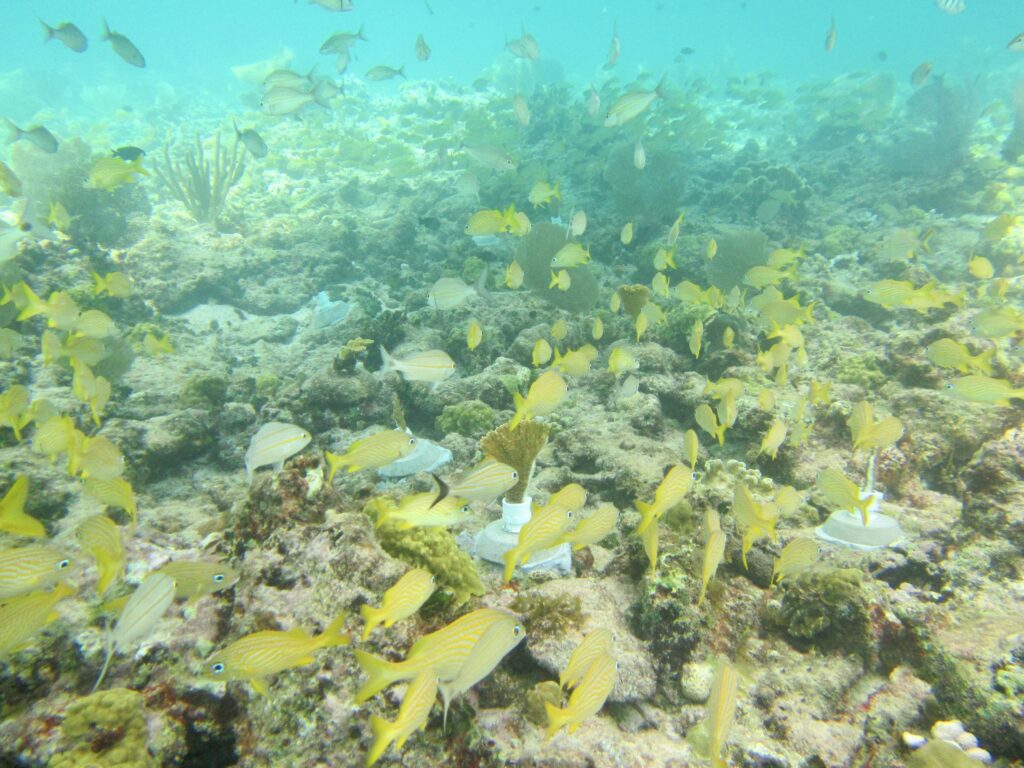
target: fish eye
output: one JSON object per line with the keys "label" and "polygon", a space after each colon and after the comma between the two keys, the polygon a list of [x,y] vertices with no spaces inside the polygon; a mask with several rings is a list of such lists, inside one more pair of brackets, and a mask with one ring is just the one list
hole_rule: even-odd
{"label": "fish eye", "polygon": [[416,438],[414,437],[410,437],[408,444],[411,445],[415,445],[416,443]]}
{"label": "fish eye", "polygon": [[948,390],[952,390],[953,388],[953,383],[951,382],[946,382],[944,387]]}
{"label": "fish eye", "polygon": [[569,519],[572,519],[574,515],[574,514],[571,510],[567,512],[567,515]]}
{"label": "fish eye", "polygon": [[213,580],[216,584],[225,581],[225,575],[221,573],[218,573],[213,576]]}
{"label": "fish eye", "polygon": [[468,514],[471,510],[470,505],[467,504],[462,507],[461,506],[460,512],[464,514]]}
{"label": "fish eye", "polygon": [[215,674],[219,674],[223,673],[225,669],[225,664],[218,662],[211,665],[210,670]]}
{"label": "fish eye", "polygon": [[69,567],[71,563],[69,559],[63,559],[57,563],[57,570],[61,570],[65,569]]}
{"label": "fish eye", "polygon": [[430,580],[430,584],[435,584],[436,582],[435,576],[432,574],[431,573]]}
{"label": "fish eye", "polygon": [[519,636],[522,632],[523,631],[521,626],[519,625],[515,625],[514,628],[513,632],[514,636]]}
{"label": "fish eye", "polygon": [[519,475],[517,471],[513,470],[511,474],[513,480],[518,480]]}

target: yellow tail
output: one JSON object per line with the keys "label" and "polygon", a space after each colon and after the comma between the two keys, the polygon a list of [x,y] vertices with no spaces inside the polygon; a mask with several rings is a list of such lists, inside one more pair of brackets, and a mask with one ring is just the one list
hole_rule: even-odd
{"label": "yellow tail", "polygon": [[318,647],[323,648],[348,645],[351,641],[351,637],[341,631],[346,617],[346,612],[342,611],[322,633],[316,637]]}
{"label": "yellow tail", "polygon": [[329,467],[328,484],[332,482],[334,476],[339,469],[348,465],[351,462],[347,455],[340,455],[334,454],[329,451],[325,451],[325,457]]}
{"label": "yellow tail", "polygon": [[637,534],[642,534],[654,520],[655,516],[653,512],[653,505],[640,501],[636,501],[635,506],[637,510],[641,515],[641,520],[636,530]]}
{"label": "yellow tail", "polygon": [[395,671],[395,665],[388,661],[361,650],[355,650],[354,654],[357,662],[368,678],[367,682],[356,693],[355,700],[357,704],[363,703],[387,687],[399,678]]}
{"label": "yellow tail", "polygon": [[365,764],[367,768],[373,765],[385,752],[397,735],[397,730],[394,723],[387,721],[376,715],[372,715],[370,719],[370,726],[374,737],[374,741],[367,755]]}
{"label": "yellow tail", "polygon": [[551,738],[565,725],[568,720],[567,711],[560,708],[549,702],[545,702],[545,708],[549,723],[546,734],[547,739]]}
{"label": "yellow tail", "polygon": [[505,562],[504,577],[504,583],[509,583],[513,575],[520,553],[519,547],[514,547],[505,553],[503,557]]}
{"label": "yellow tail", "polygon": [[364,622],[364,630],[361,639],[365,641],[376,627],[383,621],[383,610],[365,604],[359,609]]}
{"label": "yellow tail", "polygon": [[515,408],[515,414],[509,424],[510,430],[514,430],[523,419],[527,417],[528,413],[526,407],[526,400],[519,392],[513,393]]}

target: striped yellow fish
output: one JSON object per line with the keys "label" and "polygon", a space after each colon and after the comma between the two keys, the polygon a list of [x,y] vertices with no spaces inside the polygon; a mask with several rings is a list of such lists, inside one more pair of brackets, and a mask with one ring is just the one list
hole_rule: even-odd
{"label": "striped yellow fish", "polygon": [[526,564],[531,556],[539,551],[555,546],[573,522],[575,514],[573,510],[554,505],[549,504],[543,508],[534,510],[530,520],[520,529],[516,545],[503,555],[505,565],[503,579],[506,584],[511,580],[516,565],[520,563]]}
{"label": "striped yellow fish", "polygon": [[810,538],[799,537],[788,543],[782,550],[779,557],[774,561],[772,579],[772,583],[780,583],[785,579],[799,574],[811,568],[818,560],[820,551],[817,542]]}
{"label": "striped yellow fish", "polygon": [[364,604],[360,610],[364,623],[364,629],[361,640],[365,641],[377,625],[383,623],[385,628],[389,628],[397,621],[407,618],[417,612],[435,590],[436,586],[434,575],[424,569],[416,568],[409,571],[384,593],[380,609]]}
{"label": "striped yellow fish", "polygon": [[93,476],[85,480],[83,487],[86,494],[104,505],[118,508],[123,510],[129,515],[133,529],[137,522],[137,507],[130,483],[122,478],[115,478],[107,481]]}
{"label": "striped yellow fish", "polygon": [[355,700],[357,704],[364,702],[393,683],[414,678],[421,672],[428,669],[434,671],[440,680],[451,681],[457,677],[477,642],[492,624],[499,621],[515,621],[514,615],[499,609],[483,608],[468,613],[444,627],[417,640],[410,648],[404,661],[391,662],[360,650],[354,651],[357,662],[369,679],[356,693]]}
{"label": "striped yellow fish", "polygon": [[838,510],[845,510],[851,512],[860,511],[864,525],[868,524],[870,506],[873,502],[873,497],[869,494],[862,494],[858,486],[852,481],[840,470],[829,467],[821,471],[816,480],[816,485],[828,502]]}
{"label": "striped yellow fish", "polygon": [[350,473],[366,469],[377,469],[388,465],[412,452],[416,446],[416,438],[402,430],[395,429],[376,433],[367,437],[359,439],[350,444],[344,454],[338,455],[327,451],[325,455],[330,469],[328,479],[329,484],[338,470],[343,467]]}
{"label": "striped yellow fish", "polygon": [[720,424],[715,413],[707,403],[702,403],[695,409],[695,420],[698,426],[718,441],[720,445],[724,445],[725,433],[727,426],[725,423]]}
{"label": "striped yellow fish", "polygon": [[120,528],[106,515],[95,515],[80,523],[76,530],[76,536],[83,549],[91,555],[96,562],[98,574],[97,593],[103,595],[115,581],[123,576],[125,565],[125,553]]}
{"label": "striped yellow fish", "polygon": [[573,531],[564,534],[560,542],[570,543],[574,552],[599,542],[614,531],[617,523],[619,512],[614,505],[607,503],[601,505],[589,516],[581,518]]}
{"label": "striped yellow fish", "polygon": [[590,665],[579,684],[573,691],[566,708],[562,709],[549,702],[545,702],[548,721],[547,738],[553,737],[562,727],[567,726],[569,734],[573,734],[582,723],[599,712],[616,684],[618,663],[611,655],[604,654],[595,659]]}
{"label": "striped yellow fish", "polygon": [[125,467],[125,456],[116,445],[104,436],[100,435],[92,438],[86,437],[83,442],[79,455],[79,468],[83,478],[94,477],[105,480],[109,480],[123,475]]}
{"label": "striped yellow fish", "polygon": [[60,617],[53,609],[59,601],[74,594],[76,590],[63,582],[47,592],[39,591],[6,600],[0,606],[0,660],[14,652],[29,647],[32,636],[46,624]]}
{"label": "striped yellow fish", "polygon": [[0,551],[0,599],[15,597],[46,587],[67,573],[71,565],[71,561],[65,554],[46,545],[34,544]]}
{"label": "striped yellow fish", "polygon": [[530,387],[525,399],[518,391],[514,395],[515,407],[516,411],[510,423],[510,428],[515,429],[521,421],[528,420],[538,416],[544,416],[554,411],[567,395],[567,385],[564,378],[555,371],[547,371],[539,376]]}
{"label": "striped yellow fish", "polygon": [[576,687],[596,660],[604,656],[611,656],[614,642],[614,636],[611,631],[605,628],[600,628],[589,633],[577,646],[572,653],[565,669],[560,672],[559,681],[561,687],[570,689]]}
{"label": "striped yellow fish", "polygon": [[747,568],[747,555],[756,540],[766,536],[775,542],[776,538],[775,528],[779,517],[779,510],[776,504],[772,503],[763,504],[756,501],[747,486],[741,482],[734,487],[733,512],[738,527],[743,530],[743,536],[741,549],[744,568]]}
{"label": "striped yellow fish", "polygon": [[286,459],[296,454],[308,445],[312,438],[308,431],[295,425],[277,422],[270,422],[261,426],[252,439],[245,455],[245,468],[248,481],[252,481],[254,471],[261,466],[273,465],[275,473],[280,472]]}
{"label": "striped yellow fish", "polygon": [[427,668],[416,676],[406,690],[398,715],[394,721],[389,722],[376,715],[371,715],[370,725],[374,738],[373,744],[368,752],[365,765],[369,768],[383,755],[393,741],[400,751],[409,736],[426,727],[427,721],[437,695],[438,683],[437,674]]}
{"label": "striped yellow fish", "polygon": [[239,575],[236,570],[219,561],[211,560],[181,560],[166,563],[155,572],[171,577],[175,582],[175,598],[187,598],[189,602],[194,602],[202,597],[231,588],[239,581]]}
{"label": "striped yellow fish", "polygon": [[137,641],[150,633],[173,602],[175,589],[174,580],[168,576],[151,572],[127,600],[113,628],[108,631],[106,659],[93,689],[97,689],[104,679],[112,659],[116,653],[125,651]]}
{"label": "striped yellow fish", "polygon": [[471,319],[467,328],[467,346],[470,351],[475,350],[483,340],[483,330],[479,322],[475,319]]}
{"label": "striped yellow fish", "polygon": [[861,401],[855,405],[847,423],[851,430],[854,450],[883,448],[893,444],[901,438],[904,432],[904,427],[901,421],[896,417],[892,416],[876,421],[870,404],[866,401]]}
{"label": "striped yellow fish", "polygon": [[947,388],[953,397],[966,402],[998,405],[1006,407],[1012,407],[1011,399],[1024,399],[1024,388],[1015,388],[1006,380],[973,374],[960,377],[948,384]]}
{"label": "striped yellow fish", "polygon": [[510,616],[490,624],[475,644],[456,677],[451,680],[441,680],[440,685],[444,708],[444,722],[445,726],[448,709],[453,698],[464,693],[493,671],[503,658],[525,639],[526,635],[524,628]]}
{"label": "striped yellow fish", "polygon": [[659,533],[657,520],[640,533],[642,545],[646,554],[647,554],[652,575],[657,569],[657,562],[659,546]]}
{"label": "striped yellow fish", "polygon": [[381,370],[384,374],[390,371],[396,371],[407,381],[438,383],[446,380],[454,374],[455,364],[451,357],[442,350],[435,349],[413,354],[403,359],[392,358],[385,348],[381,345],[380,350],[383,363]]}
{"label": "striped yellow fish", "polygon": [[346,615],[342,611],[321,634],[313,636],[298,627],[288,631],[260,631],[245,636],[212,655],[205,664],[209,676],[218,681],[246,680],[258,694],[265,695],[270,692],[265,677],[285,670],[312,663],[314,652],[324,648],[349,645],[350,637],[341,631]]}
{"label": "striped yellow fish", "polygon": [[44,537],[46,533],[42,523],[26,513],[24,509],[28,494],[28,478],[24,475],[19,475],[0,501],[0,531],[28,537]]}
{"label": "striped yellow fish", "polygon": [[386,522],[398,525],[399,530],[406,530],[416,527],[446,527],[459,523],[472,512],[465,499],[450,495],[439,498],[438,493],[432,491],[416,494],[405,495],[396,508],[386,509],[378,517],[376,525],[380,526]]}
{"label": "striped yellow fish", "polygon": [[519,478],[518,472],[513,468],[488,456],[476,466],[460,475],[448,485],[448,494],[473,501],[488,502],[498,498],[517,483]]}
{"label": "striped yellow fish", "polygon": [[738,684],[738,678],[733,668],[727,663],[723,663],[718,669],[714,678],[708,703],[708,712],[711,760],[713,768],[728,768],[728,763],[722,757],[722,748],[734,722]]}
{"label": "striped yellow fish", "polygon": [[762,439],[758,454],[766,454],[774,461],[777,455],[779,449],[787,436],[788,426],[783,419],[775,418]]}
{"label": "striped yellow fish", "polygon": [[696,432],[692,429],[688,429],[683,436],[683,455],[684,461],[691,469],[695,468],[698,457],[699,449],[699,440]]}
{"label": "striped yellow fish", "polygon": [[654,502],[649,504],[641,501],[635,501],[636,510],[641,513],[641,521],[637,528],[637,532],[642,534],[651,523],[663,516],[665,512],[681,502],[692,486],[694,478],[694,473],[691,467],[686,465],[672,465],[665,474],[655,493]]}
{"label": "striped yellow fish", "polygon": [[710,531],[704,549],[702,572],[702,585],[697,604],[698,608],[702,603],[705,597],[708,584],[714,576],[724,556],[726,539],[724,532],[720,529]]}
{"label": "striped yellow fish", "polygon": [[552,358],[552,348],[548,341],[544,339],[538,339],[534,345],[532,352],[532,364],[534,368],[545,364]]}

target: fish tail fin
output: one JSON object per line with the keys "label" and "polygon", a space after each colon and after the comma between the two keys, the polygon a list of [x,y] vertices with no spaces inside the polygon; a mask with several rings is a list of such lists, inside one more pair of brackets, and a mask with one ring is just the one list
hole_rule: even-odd
{"label": "fish tail fin", "polygon": [[349,461],[346,454],[342,455],[335,454],[325,450],[325,458],[329,467],[328,480],[328,484],[332,483],[334,476],[339,469],[347,465]]}
{"label": "fish tail fin", "polygon": [[444,734],[446,730],[447,713],[448,713],[451,701],[450,691],[447,685],[443,683],[439,685],[442,694],[443,706],[443,728],[442,733]]}
{"label": "fish tail fin", "polygon": [[665,88],[667,80],[667,73],[663,74],[656,87],[655,92],[659,98],[664,98],[665,94]]}
{"label": "fish tail fin", "polygon": [[636,530],[639,535],[647,528],[654,519],[654,515],[652,512],[653,505],[640,501],[636,501],[635,506],[637,510],[641,515],[641,520]]}
{"label": "fish tail fin", "polygon": [[44,43],[48,42],[55,37],[55,29],[49,25],[41,19],[39,19],[40,23],[43,27],[44,39],[43,38]]}
{"label": "fish tail fin", "polygon": [[548,720],[548,725],[546,735],[547,740],[551,738],[566,724],[567,718],[566,710],[564,710],[550,702],[545,702],[545,709]]}
{"label": "fish tail fin", "polygon": [[515,409],[515,413],[509,424],[510,430],[514,430],[526,415],[526,401],[522,394],[516,391],[513,395]]}
{"label": "fish tail fin", "polygon": [[517,546],[504,553],[503,557],[505,565],[503,577],[503,582],[507,584],[511,581],[516,565],[520,555],[520,551]]}
{"label": "fish tail fin", "polygon": [[427,509],[433,508],[438,503],[450,494],[450,487],[437,475],[431,472],[431,475],[438,486],[438,495]]}
{"label": "fish tail fin", "polygon": [[21,310],[16,319],[20,321],[45,313],[48,309],[46,303],[25,283],[21,283],[21,291],[22,303]]}
{"label": "fish tail fin", "polygon": [[241,136],[241,132],[238,126],[237,120],[233,117],[232,119],[234,130],[235,130],[236,138],[240,138]]}
{"label": "fish tail fin", "polygon": [[314,102],[326,110],[331,111],[332,108],[329,102],[328,98],[320,88],[314,88],[310,93]]}
{"label": "fish tail fin", "polygon": [[148,176],[151,175],[148,170],[147,170],[142,166],[143,156],[139,155],[130,165],[131,171],[137,173]]}
{"label": "fish tail fin", "polygon": [[106,282],[104,278],[96,272],[94,270],[91,274],[95,284],[93,290],[94,295],[100,295],[106,288]]}
{"label": "fish tail fin", "polygon": [[361,25],[356,34],[357,38],[363,41],[368,41],[368,40],[363,33],[364,25]]}
{"label": "fish tail fin", "polygon": [[319,648],[324,648],[348,645],[351,641],[351,637],[347,634],[343,633],[342,630],[346,616],[346,611],[341,611],[316,639]]}
{"label": "fish tail fin", "polygon": [[6,134],[4,138],[5,143],[12,143],[20,138],[23,133],[23,131],[8,118],[3,118],[4,133]]}
{"label": "fish tail fin", "polygon": [[975,357],[975,364],[986,376],[992,376],[993,372],[991,362],[997,350],[995,347],[989,349],[982,352]]}
{"label": "fish tail fin", "polygon": [[386,373],[395,370],[395,365],[393,359],[382,344],[378,344],[382,362],[381,372]]}
{"label": "fish tail fin", "polygon": [[368,678],[367,682],[356,692],[355,703],[360,704],[365,702],[397,680],[394,664],[367,652],[355,649],[354,653],[357,663]]}
{"label": "fish tail fin", "polygon": [[98,677],[91,691],[95,692],[99,687],[104,679],[113,656],[114,647],[113,646],[113,636],[108,623],[105,629],[106,651],[106,655],[105,660]]}
{"label": "fish tail fin", "polygon": [[725,437],[725,433],[727,428],[726,424],[722,423],[717,426],[715,432],[720,446],[724,446]]}
{"label": "fish tail fin", "polygon": [[364,630],[360,640],[366,641],[372,632],[382,620],[383,610],[365,604],[360,607],[360,613],[364,623]]}
{"label": "fish tail fin", "polygon": [[46,533],[44,526],[39,520],[25,513],[24,506],[28,491],[28,477],[23,475],[17,478],[0,503],[0,530],[19,535],[36,538],[44,537]]}
{"label": "fish tail fin", "polygon": [[109,40],[111,36],[111,32],[105,17],[101,17],[101,23],[102,27],[101,34],[101,40]]}
{"label": "fish tail fin", "polygon": [[476,292],[481,298],[488,299],[490,295],[487,289],[487,282],[489,275],[489,265],[485,264],[484,268],[478,278],[474,283],[473,287]]}
{"label": "fish tail fin", "polygon": [[550,273],[551,275],[551,279],[549,285],[549,289],[555,287],[558,283],[558,278],[552,269]]}
{"label": "fish tail fin", "polygon": [[365,766],[368,768],[374,764],[385,752],[397,735],[395,724],[376,715],[371,715],[370,726],[374,741],[367,755]]}
{"label": "fish tail fin", "polygon": [[561,200],[560,187],[560,181],[556,181],[552,191],[552,196]]}
{"label": "fish tail fin", "polygon": [[404,79],[408,79],[404,73],[404,64],[398,68],[397,73],[400,76]]}

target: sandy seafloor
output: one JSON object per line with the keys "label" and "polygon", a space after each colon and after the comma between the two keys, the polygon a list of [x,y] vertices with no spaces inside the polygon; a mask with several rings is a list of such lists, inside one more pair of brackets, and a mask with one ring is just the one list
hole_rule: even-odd
{"label": "sandy seafloor", "polygon": [[[117,597],[167,559],[220,555],[242,574],[234,589],[171,608],[150,635],[114,660],[99,698],[87,698],[104,656],[93,561],[75,546],[74,527],[100,508],[65,471],[6,429],[0,429],[0,490],[25,473],[32,484],[27,508],[72,555],[78,595],[59,604],[60,617],[0,666],[0,765],[358,766],[370,743],[368,715],[395,716],[401,685],[359,707],[352,700],[362,678],[349,647],[324,650],[309,664],[271,677],[271,696],[201,679],[204,657],[255,629],[322,628],[343,608],[358,638],[358,605],[375,602],[410,564],[385,552],[363,507],[373,496],[428,489],[429,477],[383,482],[371,470],[324,481],[323,452],[393,423],[396,397],[411,431],[452,450],[445,477],[479,459],[478,439],[513,415],[509,382],[527,390],[533,345],[560,319],[569,325],[562,349],[593,343],[601,354],[556,412],[529,490],[539,500],[572,480],[588,489],[587,510],[609,501],[622,511],[615,534],[574,556],[569,576],[536,573],[504,587],[496,566],[476,565],[485,590],[465,603],[435,597],[418,615],[353,644],[397,659],[413,640],[475,606],[512,607],[522,615],[528,639],[453,708],[444,733],[438,706],[426,727],[383,764],[467,766],[696,766],[710,764],[701,731],[714,664],[727,657],[740,675],[736,720],[723,754],[735,766],[846,766],[959,765],[921,761],[904,745],[903,732],[926,736],[936,722],[958,719],[1003,766],[1024,759],[1024,435],[1020,407],[959,402],[944,387],[951,376],[924,357],[925,346],[946,335],[977,351],[997,347],[994,374],[1020,384],[1018,341],[972,334],[971,317],[988,306],[1020,307],[1021,228],[994,240],[983,235],[992,218],[1020,210],[1020,167],[1000,153],[1015,124],[1006,95],[975,105],[961,86],[935,78],[914,93],[880,75],[849,76],[793,92],[767,78],[734,78],[724,91],[696,81],[676,85],[636,123],[609,130],[587,115],[582,95],[551,84],[530,92],[531,125],[517,126],[506,92],[413,81],[384,97],[354,82],[334,112],[306,109],[301,120],[257,121],[271,155],[249,162],[216,229],[198,223],[153,180],[81,197],[69,235],[25,242],[0,273],[5,286],[24,279],[43,297],[58,289],[109,314],[135,359],[118,378],[99,431],[72,395],[67,363],[45,366],[38,351],[44,320],[15,321],[10,306],[0,307],[0,324],[21,334],[20,347],[0,362],[0,390],[18,382],[122,448],[139,507],[139,528],[127,539],[128,575],[106,597]],[[776,248],[805,248],[795,279],[780,287],[815,309],[803,328],[807,358],[780,387],[757,366],[756,354],[770,344],[751,309],[707,310],[651,294],[668,315],[637,342],[630,318],[607,308],[619,285],[652,283],[654,254],[680,211],[686,211],[671,281],[728,287]],[[821,469],[834,466],[863,483],[867,454],[853,451],[846,421],[855,403],[867,399],[878,414],[899,416],[906,434],[880,455],[877,485],[907,534],[899,545],[870,553],[824,545],[815,575],[770,588],[772,558],[788,540],[812,533],[831,511],[814,484]],[[651,498],[666,466],[678,462],[707,378],[742,380],[737,421],[720,447],[703,431],[694,490],[662,521],[660,566],[652,576],[637,536],[634,500]],[[595,627],[614,628],[620,677],[605,709],[574,732],[546,740],[534,687],[552,679],[582,636]],[[543,248],[540,223],[585,208],[598,293],[580,310],[562,310],[559,291],[504,288],[504,268],[522,249]],[[800,490],[802,503],[778,524],[778,544],[759,540],[743,568],[731,499],[740,480],[765,498],[783,483]],[[782,419],[813,380],[833,385],[803,445],[783,445],[774,461],[757,451],[773,416],[758,407],[758,394],[774,388]],[[456,360],[456,375],[434,388],[380,373],[376,346],[343,361],[338,350],[353,338],[371,339],[396,354],[442,347]],[[260,423],[291,422],[311,431],[314,440],[276,476],[265,468],[247,485],[242,456]],[[968,294],[964,308],[886,309],[864,298],[867,286],[886,277],[924,284],[932,278]],[[8,162],[24,181],[43,187],[89,163],[67,143],[53,158],[19,142]],[[478,244],[462,232],[473,211],[510,205],[529,213],[534,234]],[[477,277],[482,261],[490,266],[489,296],[443,312],[427,306],[427,290],[441,276]],[[727,535],[726,557],[699,608],[702,516],[716,507]],[[625,340],[638,359],[639,394],[622,400],[606,367],[611,344]],[[503,174],[475,165],[457,146],[467,138],[504,145],[520,162],[517,172]],[[343,322],[317,331],[304,311],[320,290],[355,305]],[[90,271],[124,271],[134,282],[129,299],[92,296]],[[984,255],[1009,282],[1004,299],[966,270],[968,253]],[[914,259],[883,246],[896,230],[933,234]],[[561,206],[536,210],[525,198],[538,179],[561,183]],[[232,135],[220,113],[196,106],[189,131]],[[451,532],[462,544],[499,513],[493,503]],[[175,353],[152,358],[139,348],[146,331],[169,334]],[[707,330],[699,359],[688,347],[691,324],[701,314]],[[482,324],[484,342],[471,352],[464,337],[470,317]],[[456,183],[467,168],[480,177],[480,202]],[[634,147],[643,123],[647,167],[634,168]],[[634,242],[622,246],[620,228],[635,220]],[[610,83],[601,98],[610,104],[626,84]],[[442,572],[456,562],[439,554],[428,565]],[[80,127],[96,153],[107,140]],[[603,338],[590,338],[595,315],[603,320]],[[721,343],[726,325],[736,332],[731,350]]]}

